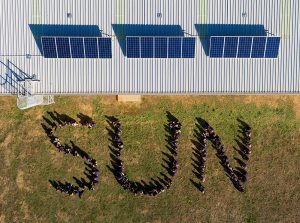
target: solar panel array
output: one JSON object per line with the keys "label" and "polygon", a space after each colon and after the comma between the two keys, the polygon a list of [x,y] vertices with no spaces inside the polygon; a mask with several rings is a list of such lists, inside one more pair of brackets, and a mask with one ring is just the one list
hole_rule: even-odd
{"label": "solar panel array", "polygon": [[195,58],[195,37],[126,37],[126,53],[128,58]]}
{"label": "solar panel array", "polygon": [[45,58],[112,58],[112,47],[111,38],[93,37],[42,37],[43,54]]}
{"label": "solar panel array", "polygon": [[280,37],[221,37],[210,37],[210,57],[215,58],[276,58],[278,57],[280,42]]}
{"label": "solar panel array", "polygon": [[[209,55],[213,58],[278,58],[280,42],[281,41],[280,37],[248,37],[246,36],[240,37],[215,36],[210,38],[210,50]],[[111,38],[101,37],[42,37],[43,54],[45,58],[112,58],[112,42]],[[128,58],[195,58],[195,37],[126,37],[126,53]]]}

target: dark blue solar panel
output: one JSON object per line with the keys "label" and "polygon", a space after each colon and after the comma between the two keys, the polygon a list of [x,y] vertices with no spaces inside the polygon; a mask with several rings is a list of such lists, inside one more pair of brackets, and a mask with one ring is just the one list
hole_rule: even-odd
{"label": "dark blue solar panel", "polygon": [[154,41],[153,37],[141,37],[141,58],[153,58],[154,56]]}
{"label": "dark blue solar panel", "polygon": [[70,58],[71,56],[70,49],[69,38],[64,38],[58,37],[56,38],[57,52],[58,58]]}
{"label": "dark blue solar panel", "polygon": [[168,39],[163,37],[159,37],[155,38],[155,58],[167,58],[168,56],[168,46],[167,48],[168,43]]}
{"label": "dark blue solar panel", "polygon": [[51,38],[45,37],[47,38],[42,38],[43,54],[45,58],[57,58],[56,46],[55,39],[56,38]]}
{"label": "dark blue solar panel", "polygon": [[189,37],[184,37],[182,40],[182,58],[194,58],[195,56],[195,38]]}
{"label": "dark blue solar panel", "polygon": [[210,57],[216,58],[223,57],[224,38],[225,37],[211,37],[210,42]]}
{"label": "dark blue solar panel", "polygon": [[183,38],[175,38],[171,37],[173,38],[169,38],[168,51],[168,58],[181,58],[182,39]]}
{"label": "dark blue solar panel", "polygon": [[97,38],[84,38],[85,52],[85,54],[86,58],[98,58],[98,49]]}
{"label": "dark blue solar panel", "polygon": [[268,39],[267,37],[267,42],[265,54],[265,58],[276,58],[278,57],[280,42],[280,37],[269,37]]}
{"label": "dark blue solar panel", "polygon": [[226,37],[225,40],[224,54],[223,57],[228,58],[235,58],[237,55],[238,39],[238,37]]}
{"label": "dark blue solar panel", "polygon": [[72,57],[73,58],[85,58],[84,49],[84,45],[83,38],[70,38],[71,51]]}
{"label": "dark blue solar panel", "polygon": [[240,58],[250,58],[252,42],[252,37],[240,37],[239,40],[238,54],[237,57]]}
{"label": "dark blue solar panel", "polygon": [[111,38],[98,38],[98,44],[99,54],[99,58],[112,58],[112,49]]}
{"label": "dark blue solar panel", "polygon": [[126,46],[127,48],[127,57],[130,58],[140,58],[140,38],[138,37],[128,37],[127,40],[127,44],[126,42],[127,46]]}
{"label": "dark blue solar panel", "polygon": [[265,50],[266,41],[266,37],[254,37],[253,40],[252,46],[252,50],[251,57],[254,58],[264,58]]}

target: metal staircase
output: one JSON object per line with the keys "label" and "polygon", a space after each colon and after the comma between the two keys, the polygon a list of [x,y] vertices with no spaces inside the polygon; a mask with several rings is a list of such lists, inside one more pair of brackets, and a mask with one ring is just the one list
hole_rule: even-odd
{"label": "metal staircase", "polygon": [[30,75],[26,73],[19,68],[14,64],[10,61],[8,59],[6,63],[0,61],[0,65],[2,70],[0,74],[0,78],[1,80],[0,85],[9,93],[13,95],[17,95],[17,107],[21,109],[25,109],[40,105],[48,105],[54,103],[54,95],[35,95],[36,89],[36,84],[41,81],[37,79],[35,75]]}

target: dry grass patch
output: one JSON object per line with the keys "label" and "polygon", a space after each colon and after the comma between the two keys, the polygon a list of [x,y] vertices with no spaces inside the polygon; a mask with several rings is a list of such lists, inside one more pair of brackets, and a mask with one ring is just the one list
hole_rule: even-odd
{"label": "dry grass patch", "polygon": [[0,145],[0,150],[2,150],[4,155],[4,163],[5,167],[10,167],[13,155],[12,153],[11,144],[13,144],[14,136],[12,133],[8,133],[5,138],[4,140]]}
{"label": "dry grass patch", "polygon": [[52,150],[52,147],[49,152],[50,152],[50,156],[51,162],[54,167],[59,169],[62,168],[63,164],[63,162],[62,162],[64,157],[63,157],[61,153],[57,152],[57,151],[54,146]]}
{"label": "dry grass patch", "polygon": [[24,218],[23,216],[23,220],[30,220],[29,208],[28,204],[24,201],[22,202],[21,203],[21,213],[22,211]]}
{"label": "dry grass patch", "polygon": [[5,215],[4,214],[0,214],[0,223],[5,223]]}
{"label": "dry grass patch", "polygon": [[244,96],[244,102],[250,104],[254,104],[259,107],[264,106],[266,106],[274,108],[278,107],[280,101],[292,101],[294,96],[286,96],[275,95],[271,96]]}
{"label": "dry grass patch", "polygon": [[76,103],[80,112],[86,115],[92,116],[93,110],[93,101],[95,100],[95,96],[91,96],[93,97],[79,97],[77,98],[79,99],[75,98],[80,101],[80,103]]}
{"label": "dry grass patch", "polygon": [[294,109],[296,116],[297,119],[300,120],[300,96],[296,96],[294,97],[294,101],[293,106],[294,104]]}
{"label": "dry grass patch", "polygon": [[57,221],[60,222],[70,222],[70,218],[68,213],[64,212],[59,210],[58,212],[57,210],[56,217]]}
{"label": "dry grass patch", "polygon": [[9,188],[7,184],[7,183],[9,180],[8,178],[1,176],[0,177],[1,186],[0,195],[0,206],[6,204],[7,202],[6,196],[7,196],[9,192]]}
{"label": "dry grass patch", "polygon": [[16,184],[18,188],[18,189],[28,191],[30,191],[29,185],[28,185],[26,181],[25,183],[24,175],[24,171],[22,170],[18,170],[16,178]]}

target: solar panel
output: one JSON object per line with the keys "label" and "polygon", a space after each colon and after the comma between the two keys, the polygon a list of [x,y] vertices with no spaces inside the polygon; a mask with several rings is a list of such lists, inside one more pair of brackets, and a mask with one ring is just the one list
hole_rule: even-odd
{"label": "solar panel", "polygon": [[167,58],[168,56],[168,39],[163,37],[158,37],[156,38],[155,39],[155,58]]}
{"label": "solar panel", "polygon": [[252,47],[251,58],[264,58],[265,53],[266,37],[254,37],[253,40]]}
{"label": "solar panel", "polygon": [[225,40],[224,53],[223,57],[228,58],[235,58],[237,55],[238,41],[238,37],[226,37]]}
{"label": "solar panel", "polygon": [[250,58],[252,42],[252,37],[240,37],[239,40],[238,52],[237,57],[240,58]]}
{"label": "solar panel", "polygon": [[211,37],[210,42],[210,57],[215,58],[223,57],[224,38],[225,37]]}
{"label": "solar panel", "polygon": [[267,41],[265,53],[265,58],[276,58],[278,57],[280,42],[280,37],[270,37],[266,39],[268,40]]}
{"label": "solar panel", "polygon": [[72,58],[85,58],[84,49],[84,43],[83,38],[70,38],[70,42]]}
{"label": "solar panel", "polygon": [[182,58],[194,58],[195,56],[195,38],[189,37],[184,37],[182,40]]}
{"label": "solar panel", "polygon": [[111,38],[98,38],[98,44],[99,54],[99,58],[112,58],[112,49]]}
{"label": "solar panel", "polygon": [[140,38],[138,37],[129,37],[128,36],[126,45],[127,49],[127,57],[130,58],[140,58]]}
{"label": "solar panel", "polygon": [[173,38],[169,38],[168,51],[168,58],[181,58],[182,39],[183,38],[175,38],[171,37]]}
{"label": "solar panel", "polygon": [[85,54],[86,58],[98,58],[98,49],[97,38],[84,38],[85,52]]}
{"label": "solar panel", "polygon": [[[257,37],[244,36],[240,37],[228,37],[214,36],[210,38],[210,57],[215,57],[234,58],[238,57],[239,58],[277,58],[280,44],[280,37],[263,37],[265,36]],[[225,37],[225,44],[223,44],[223,41]]]}
{"label": "solar panel", "polygon": [[153,37],[141,37],[141,58],[153,58],[154,56],[154,41]]}
{"label": "solar panel", "polygon": [[70,58],[71,56],[69,40],[69,38],[64,38],[58,37],[56,38],[57,54],[58,58]]}
{"label": "solar panel", "polygon": [[56,43],[55,38],[45,37],[43,37],[42,40],[43,54],[45,58],[57,58],[56,45]]}

